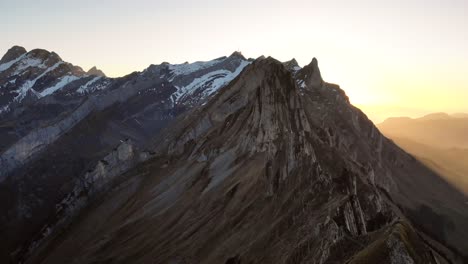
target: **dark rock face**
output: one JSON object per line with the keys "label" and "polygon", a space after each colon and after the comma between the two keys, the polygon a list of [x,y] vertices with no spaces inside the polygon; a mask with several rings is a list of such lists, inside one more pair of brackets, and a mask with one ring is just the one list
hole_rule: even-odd
{"label": "dark rock face", "polygon": [[15,47],[10,48],[0,61],[0,64],[3,64],[14,60],[18,58],[22,55],[26,53],[26,49],[23,47],[17,46],[13,46]]}
{"label": "dark rock face", "polygon": [[[304,69],[299,72],[297,78],[298,80],[302,80],[304,82],[299,83],[300,87],[303,88],[306,86],[312,88],[320,89],[323,85],[323,80],[321,76],[320,70],[318,67],[318,62],[316,58],[313,58],[312,62],[308,65],[304,67]],[[341,89],[336,89],[339,90]]]}
{"label": "dark rock face", "polygon": [[283,62],[283,64],[287,70],[288,70],[294,73],[300,70],[301,68],[298,64],[296,60],[293,58],[292,60],[285,62]]}
{"label": "dark rock face", "polygon": [[88,70],[87,74],[97,76],[106,77],[106,76],[103,71],[102,71],[98,69],[94,66],[89,70]]}
{"label": "dark rock face", "polygon": [[[1,257],[33,263],[60,263],[74,261],[78,263],[416,263],[463,263],[467,235],[465,199],[437,176],[381,135],[365,115],[351,105],[345,93],[337,86],[323,81],[316,59],[302,69],[294,61],[282,63],[272,58],[260,58],[251,63],[238,53],[211,61],[176,65],[164,63],[119,79],[109,79],[106,87],[80,95],[73,86],[34,102],[23,111],[56,101],[76,104],[56,122],[47,123],[14,141],[2,153],[2,166],[10,168],[0,184],[1,201],[12,201],[1,205],[7,216],[1,219],[0,225],[10,227],[1,235],[3,239]],[[437,229],[430,228],[428,218],[440,224]]]}

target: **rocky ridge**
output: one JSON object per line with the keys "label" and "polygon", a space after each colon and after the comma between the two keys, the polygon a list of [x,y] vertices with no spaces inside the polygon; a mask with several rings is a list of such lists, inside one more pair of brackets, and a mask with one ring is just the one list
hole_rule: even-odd
{"label": "rocky ridge", "polygon": [[[116,95],[118,102],[96,108],[38,152],[53,157],[60,155],[73,159],[77,154],[65,151],[64,147],[75,150],[87,159],[87,167],[68,168],[69,159],[55,160],[59,167],[52,170],[52,162],[43,157],[28,160],[5,178],[5,182],[14,186],[14,179],[35,176],[31,172],[41,167],[50,182],[58,172],[73,171],[75,176],[68,179],[74,187],[57,196],[58,209],[48,214],[57,217],[57,221],[39,221],[43,226],[41,234],[14,255],[30,263],[56,263],[74,260],[81,263],[102,262],[125,263],[249,263],[446,263],[463,263],[466,220],[464,198],[432,172],[381,135],[363,113],[351,106],[345,93],[337,86],[323,81],[316,59],[303,68],[296,68],[294,61],[283,63],[269,57],[247,62],[238,52],[230,56],[203,63],[153,65],[141,73],[136,73],[119,80],[112,80],[113,84],[99,93],[103,96]],[[85,151],[79,142],[94,142],[96,135],[101,138],[96,145]],[[109,133],[109,128],[126,131],[125,135]],[[439,223],[437,228],[429,228],[427,219]],[[102,138],[115,138],[112,143],[102,144]],[[130,117],[139,122],[122,124]],[[149,99],[147,93],[159,95]],[[145,130],[152,136],[143,136]]]}
{"label": "rocky ridge", "polygon": [[[23,52],[24,48],[14,47],[5,55],[0,66],[0,91],[9,109],[0,113],[0,167],[0,192],[5,201],[11,202],[1,204],[1,209],[8,213],[0,220],[1,226],[9,226],[9,230],[2,234],[2,238],[8,238],[4,249],[13,251],[10,246],[17,247],[42,229],[56,223],[56,205],[63,203],[75,189],[85,187],[81,183],[86,181],[86,173],[93,168],[123,142],[130,142],[134,148],[146,153],[144,149],[150,139],[163,127],[181,113],[205,101],[206,97],[215,93],[239,73],[249,62],[238,53],[211,61],[190,63],[176,65],[165,63],[148,67],[145,71],[114,79],[101,76],[90,76],[79,68],[63,61],[55,53],[42,50]],[[25,97],[21,100],[15,100],[24,83],[30,84]],[[56,83],[67,76],[74,76],[72,81],[58,89]],[[43,96],[36,95],[44,90],[51,90],[52,85],[54,91]],[[17,77],[22,80],[11,83],[11,79]]]}

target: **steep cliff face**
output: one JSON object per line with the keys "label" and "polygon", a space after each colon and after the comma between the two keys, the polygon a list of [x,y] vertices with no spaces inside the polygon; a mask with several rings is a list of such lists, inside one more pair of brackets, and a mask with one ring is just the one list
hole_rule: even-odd
{"label": "steep cliff face", "polygon": [[[136,165],[120,169],[121,160],[135,160],[135,150],[128,141],[89,171],[84,178],[95,186],[106,186],[108,176],[119,177],[119,183],[105,197],[86,209],[67,229],[49,233],[25,259],[30,263],[56,263],[72,261],[83,263],[109,262],[116,263],[436,263],[444,259],[460,264],[464,246],[460,239],[467,237],[462,228],[467,215],[462,210],[464,197],[455,193],[445,196],[451,189],[434,174],[382,136],[364,114],[350,105],[344,92],[337,86],[323,82],[315,59],[303,69],[294,69],[271,58],[259,58],[217,93],[181,115],[162,130],[152,145],[151,152],[138,155]],[[423,213],[433,221],[443,221],[436,231],[424,228],[425,220],[411,213],[434,199],[440,203],[431,207],[436,213]],[[424,193],[413,189],[420,184],[425,188]],[[164,67],[152,70],[164,71]]]}

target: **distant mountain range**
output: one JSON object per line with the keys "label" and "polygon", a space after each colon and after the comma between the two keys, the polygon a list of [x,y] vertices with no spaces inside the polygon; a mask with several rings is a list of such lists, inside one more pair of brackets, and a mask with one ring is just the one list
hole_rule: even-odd
{"label": "distant mountain range", "polygon": [[270,57],[247,59],[239,52],[208,61],[179,64],[161,63],[120,78],[109,78],[96,68],[87,71],[61,60],[57,54],[44,50],[27,51],[17,46],[10,49],[0,62],[0,212],[0,263],[27,263],[339,263],[465,263],[468,259],[468,212],[467,197],[447,183],[437,174],[383,136],[370,120],[351,104],[340,86],[323,81],[316,58],[301,68],[294,59],[283,63]]}
{"label": "distant mountain range", "polygon": [[398,145],[408,152],[417,157],[428,166],[436,171],[443,176],[455,186],[464,192],[468,194],[468,114],[462,113],[450,115],[443,113],[434,113],[417,119],[405,118],[390,118],[377,126],[385,136],[389,137]]}
{"label": "distant mountain range", "polygon": [[405,138],[416,140],[418,142],[428,145],[443,148],[468,148],[468,115],[462,113],[453,115],[449,115],[445,113],[435,113],[420,118],[414,119],[406,117],[390,118],[377,125],[381,131],[385,131],[385,135],[390,137]]}

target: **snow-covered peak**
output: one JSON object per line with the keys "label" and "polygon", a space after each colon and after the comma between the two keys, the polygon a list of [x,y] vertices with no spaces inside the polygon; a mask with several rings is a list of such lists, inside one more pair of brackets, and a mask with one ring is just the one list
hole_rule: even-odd
{"label": "snow-covered peak", "polygon": [[[100,72],[95,68],[92,75],[85,72],[79,67],[63,61],[58,54],[41,49],[35,49],[27,52],[21,47],[14,47],[8,51],[1,61],[0,68],[0,114],[22,104],[25,99],[29,102],[54,94],[68,87],[78,95],[102,89],[103,82],[98,79],[91,81]],[[109,82],[104,83],[109,84]]]}
{"label": "snow-covered peak", "polygon": [[215,60],[207,61],[199,61],[191,63],[175,64],[169,64],[168,67],[171,72],[173,76],[182,75],[187,75],[195,72],[201,70],[208,68],[220,63],[226,59],[227,58],[220,58]]}
{"label": "snow-covered peak", "polygon": [[[200,61],[192,63],[176,64],[176,65],[164,63],[160,65],[160,70],[155,72],[159,72],[162,76],[161,78],[165,79],[174,86],[178,90],[171,96],[171,100],[174,104],[193,105],[201,103],[220,89],[230,83],[250,62],[243,57],[241,53],[236,52],[228,57],[222,57],[208,61]],[[163,71],[165,67],[168,71]]]}
{"label": "snow-covered peak", "polygon": [[185,86],[177,87],[177,91],[172,98],[176,101],[174,102],[178,102],[182,99],[185,99],[192,96],[197,93],[200,95],[198,99],[202,100],[210,96],[215,93],[221,88],[230,83],[233,79],[239,75],[242,71],[250,62],[245,60],[240,62],[237,68],[233,71],[225,69],[221,69],[206,73],[206,74],[198,78],[193,79],[191,83]]}
{"label": "snow-covered peak", "polygon": [[[0,68],[0,79],[13,77],[17,75],[23,75],[27,73],[29,75],[39,75],[44,70],[60,62],[63,62],[61,58],[55,53],[40,49],[36,49],[28,52],[22,52],[24,48],[18,47],[14,47],[7,52],[1,61]],[[10,50],[15,49],[15,52]]]}
{"label": "snow-covered peak", "polygon": [[240,52],[235,52],[226,58],[226,56],[207,61],[199,61],[191,63],[175,64],[164,62],[158,65],[151,65],[141,74],[142,80],[147,80],[152,79],[168,83],[177,90],[171,94],[169,98],[173,105],[178,105],[193,106],[204,102],[209,97],[216,93],[219,89],[230,83],[251,61],[246,59]]}
{"label": "snow-covered peak", "polygon": [[[0,100],[7,103],[0,106],[1,110],[10,109],[22,104],[23,100],[28,99],[27,102],[33,102],[42,98],[54,95],[70,98],[77,96],[87,96],[97,91],[105,89],[113,83],[113,79],[105,77],[104,73],[93,66],[87,73],[78,67],[63,61],[57,54],[40,49],[36,49],[17,56],[9,56],[13,59],[0,65]],[[153,91],[162,87],[168,91],[165,100],[171,101],[173,106],[177,105],[192,106],[202,103],[232,81],[252,61],[247,59],[239,52],[234,52],[229,56],[220,57],[212,60],[178,64],[163,63],[159,65],[152,65],[143,72],[130,75],[120,80],[128,80],[128,85],[135,85],[141,89],[147,89]],[[140,88],[145,86],[149,88]]]}

